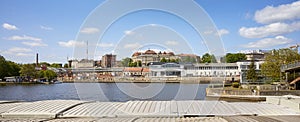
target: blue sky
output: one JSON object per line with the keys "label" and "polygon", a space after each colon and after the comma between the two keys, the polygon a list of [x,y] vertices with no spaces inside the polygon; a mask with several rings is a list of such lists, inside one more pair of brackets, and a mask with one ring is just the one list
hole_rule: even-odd
{"label": "blue sky", "polygon": [[[104,0],[91,0],[87,1],[81,0],[25,0],[1,0],[0,9],[0,55],[3,55],[6,59],[21,63],[31,63],[35,61],[35,53],[40,53],[40,61],[67,63],[67,58],[71,59],[74,58],[74,46],[81,47],[84,49],[86,41],[81,40],[76,40],[79,34],[88,34],[86,35],[97,33],[101,29],[93,27],[84,27],[83,24],[96,7],[104,3]],[[262,0],[258,1],[248,0],[196,0],[194,1],[204,9],[214,23],[223,41],[226,52],[238,52],[242,50],[271,49],[285,48],[299,43],[300,17],[300,1],[294,0]],[[99,60],[102,55],[108,53],[117,53],[119,59],[130,55],[135,51],[139,51],[156,47],[161,48],[163,44],[165,50],[177,53],[194,53],[198,55],[202,55],[207,52],[211,52],[207,47],[199,34],[195,31],[191,25],[179,17],[170,13],[154,10],[144,10],[131,13],[124,16],[115,21],[106,31],[101,39],[97,40],[98,42],[96,50],[90,49],[90,53],[89,57]],[[141,35],[150,34],[155,35],[161,34],[160,38],[153,36],[145,36],[146,38],[137,38]],[[100,17],[94,22],[96,23],[107,17]],[[213,31],[208,30],[203,34],[213,34]],[[118,3],[120,5],[126,5],[126,1]],[[178,47],[185,47],[191,50],[185,50]],[[189,6],[177,9],[188,9]],[[143,45],[148,42],[153,43],[149,45]],[[160,32],[154,33],[155,28]],[[104,11],[108,14],[113,11]],[[112,10],[119,9],[111,7]],[[180,36],[171,36],[175,34]],[[89,45],[97,45],[92,43]]]}

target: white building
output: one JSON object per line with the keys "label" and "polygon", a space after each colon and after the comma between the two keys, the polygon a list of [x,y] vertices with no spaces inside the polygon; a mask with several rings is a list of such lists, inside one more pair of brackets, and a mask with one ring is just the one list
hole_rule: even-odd
{"label": "white building", "polygon": [[166,63],[156,62],[152,62],[154,63],[150,63],[149,67],[150,71],[150,75],[148,76],[153,77],[181,77],[182,75],[183,69],[184,71],[184,66],[182,65],[180,65],[176,63]]}
{"label": "white building", "polygon": [[183,76],[196,77],[224,77],[224,76],[228,77],[232,77],[239,76],[240,74],[238,67],[236,63],[207,63],[203,64],[196,64],[192,66],[185,66],[185,70],[184,71]]}
{"label": "white building", "polygon": [[[248,83],[248,81],[246,77],[247,72],[250,68],[249,67],[252,61],[247,60],[245,61],[241,61],[236,63],[238,67],[238,71],[239,71],[241,75],[240,76],[240,83]],[[260,75],[261,69],[261,65],[265,62],[263,61],[259,60],[261,61],[254,61],[254,66],[257,73],[257,74],[259,77],[258,82],[263,82],[262,79],[263,81],[262,77],[259,76]]]}
{"label": "white building", "polygon": [[163,64],[163,63],[156,62],[149,65],[150,71],[150,76],[155,77],[224,77],[224,76],[228,77],[232,77],[239,76],[240,74],[238,67],[236,63],[218,63],[198,64],[183,64],[171,63],[167,63]]}
{"label": "white building", "polygon": [[69,66],[71,66],[71,68],[93,68],[95,66],[95,62],[96,61],[92,60],[83,59],[79,61],[77,60],[69,60]]}

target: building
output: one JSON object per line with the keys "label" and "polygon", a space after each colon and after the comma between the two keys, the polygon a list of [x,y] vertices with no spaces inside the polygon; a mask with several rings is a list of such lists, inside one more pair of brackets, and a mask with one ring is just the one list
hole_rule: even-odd
{"label": "building", "polygon": [[235,77],[240,75],[240,73],[238,69],[238,67],[236,63],[203,63],[199,64],[192,64],[188,65],[186,64],[183,76],[196,77]]}
{"label": "building", "polygon": [[212,63],[200,64],[184,63],[180,64],[174,63],[168,63],[154,62],[156,63],[152,63],[149,65],[150,71],[150,76],[153,77],[235,77],[240,75],[237,64],[235,63]]}
{"label": "building", "polygon": [[132,77],[147,77],[149,73],[149,68],[135,67],[127,67],[125,68],[124,68],[123,72],[123,76]]}
{"label": "building", "polygon": [[79,61],[77,60],[71,60],[67,61],[69,62],[69,67],[74,68],[93,68],[95,66],[95,62],[96,61],[92,60],[83,59]]}
{"label": "building", "polygon": [[116,55],[111,54],[107,54],[103,56],[102,55],[101,65],[102,67],[107,68],[115,67],[116,65]]}
{"label": "building", "polygon": [[152,64],[151,62],[149,66],[150,72],[149,76],[152,77],[181,77],[182,75],[182,73],[184,69],[183,65],[180,65],[176,63],[167,63],[157,62],[153,62]]}
{"label": "building", "polygon": [[261,53],[249,53],[245,54],[246,56],[246,60],[264,60],[265,58],[265,54]]}
{"label": "building", "polygon": [[264,82],[264,78],[261,74],[261,65],[265,62],[261,60],[246,60],[244,61],[240,61],[236,63],[238,67],[238,73],[239,71],[241,75],[240,76],[240,83],[249,83],[249,80],[247,80],[247,72],[250,68],[249,67],[252,62],[253,61],[254,61],[254,65],[258,78],[256,83],[262,83]]}
{"label": "building", "polygon": [[158,62],[162,59],[165,58],[163,59],[169,60],[173,59],[177,59],[177,58],[173,52],[168,52],[164,51],[164,52],[159,51],[158,53],[153,50],[151,50],[149,49],[144,52],[136,52],[133,54],[131,60],[132,58],[133,62],[136,62],[140,61],[142,62],[142,66],[147,66],[150,64],[148,63],[154,62]]}
{"label": "building", "polygon": [[271,51],[269,50],[248,50],[247,51],[243,51],[239,52],[242,53],[246,55],[246,60],[261,60],[261,61],[265,60],[265,55],[269,53]]}
{"label": "building", "polygon": [[201,59],[200,56],[193,54],[180,54],[176,56],[182,61],[180,62],[193,63],[200,63]]}

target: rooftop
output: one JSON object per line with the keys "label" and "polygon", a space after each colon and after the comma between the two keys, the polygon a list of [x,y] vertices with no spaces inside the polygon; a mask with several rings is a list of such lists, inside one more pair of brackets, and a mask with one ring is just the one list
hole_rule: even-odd
{"label": "rooftop", "polygon": [[139,101],[117,102],[79,101],[81,100],[45,100],[47,101],[25,102],[16,102],[0,101],[0,121],[5,120],[27,120],[25,119],[33,120],[64,121],[64,119],[70,121],[69,119],[78,121],[87,119],[88,120],[92,119],[112,121],[134,121],[132,120],[145,121],[147,120],[152,121],[164,120],[168,121],[179,120],[207,120],[214,121],[216,120],[225,122],[230,120],[241,121],[261,119],[262,120],[273,120],[293,122],[292,120],[300,120],[299,112],[288,107],[277,105],[278,104],[264,103],[236,102],[230,103],[223,101],[200,101],[196,100],[176,101]]}

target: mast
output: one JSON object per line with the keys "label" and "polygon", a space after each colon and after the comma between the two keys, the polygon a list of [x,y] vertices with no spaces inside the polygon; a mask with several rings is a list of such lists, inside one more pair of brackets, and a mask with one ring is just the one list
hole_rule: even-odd
{"label": "mast", "polygon": [[88,41],[86,41],[86,47],[87,45],[86,52],[86,58],[88,61]]}

